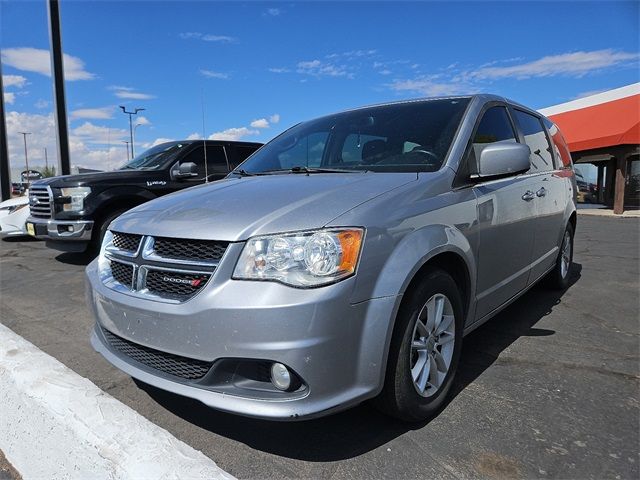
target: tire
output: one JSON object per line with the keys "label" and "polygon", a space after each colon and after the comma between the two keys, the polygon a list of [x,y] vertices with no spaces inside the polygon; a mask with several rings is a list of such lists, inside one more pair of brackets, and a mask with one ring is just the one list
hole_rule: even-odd
{"label": "tire", "polygon": [[[453,381],[460,357],[463,333],[463,305],[458,286],[450,275],[441,269],[432,268],[425,272],[420,281],[406,294],[397,316],[391,341],[383,390],[374,402],[377,408],[386,414],[407,422],[416,422],[428,420],[434,416],[444,404]],[[443,305],[441,323],[430,321],[429,311],[437,312],[439,304]],[[445,364],[448,357],[448,366],[445,373],[439,371],[443,360]],[[445,332],[437,335],[439,325],[443,328],[448,325]],[[434,350],[440,354],[438,362]],[[422,391],[422,386],[425,382],[426,374],[426,387]],[[433,343],[437,337],[441,343]],[[417,324],[420,317],[422,326]],[[423,345],[427,348],[419,349]]]}
{"label": "tire", "polygon": [[103,217],[94,224],[92,238],[86,252],[95,256],[99,254],[103,239],[110,224],[114,220],[129,209],[121,209],[114,212],[110,212]]}
{"label": "tire", "polygon": [[[565,230],[559,252],[553,270],[548,274],[546,283],[551,289],[562,290],[568,288],[571,275],[573,260],[574,229],[571,223],[569,223]],[[568,247],[568,252],[564,249]]]}

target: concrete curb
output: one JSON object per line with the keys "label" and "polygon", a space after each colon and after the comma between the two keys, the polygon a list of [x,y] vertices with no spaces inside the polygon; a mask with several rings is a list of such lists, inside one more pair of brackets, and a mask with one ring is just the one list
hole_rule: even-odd
{"label": "concrete curb", "polygon": [[79,479],[95,478],[118,479],[130,478],[143,479],[233,479],[202,453],[187,445],[100,389],[4,326],[0,325],[0,448],[24,479],[60,478]]}

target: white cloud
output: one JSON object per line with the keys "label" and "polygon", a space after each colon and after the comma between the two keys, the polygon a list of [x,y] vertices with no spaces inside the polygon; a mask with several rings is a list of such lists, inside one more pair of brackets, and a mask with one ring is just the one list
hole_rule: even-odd
{"label": "white cloud", "polygon": [[106,107],[81,109],[73,110],[70,115],[71,120],[78,119],[109,119],[113,118],[114,106],[108,106]]}
{"label": "white cloud", "polygon": [[250,123],[250,127],[255,128],[262,129],[269,128],[270,126],[269,121],[264,118],[260,118],[262,119],[257,119],[253,121]]}
{"label": "white cloud", "polygon": [[[57,166],[57,156],[55,122],[53,112],[45,115],[24,113],[9,111],[7,115],[7,131],[9,147],[9,158],[12,168],[23,168],[24,158],[23,143],[22,136],[17,132],[24,131],[35,132],[28,136],[29,167],[41,167],[45,165],[44,149],[47,148],[49,165]],[[70,158],[72,166],[81,166],[103,170],[111,170],[118,167],[126,161],[126,150],[125,145],[120,143],[115,130],[111,128],[111,146],[108,142],[101,146],[97,146],[88,142],[88,138],[95,137],[91,140],[100,140],[100,136],[104,134],[103,127],[88,124],[92,127],[85,127],[79,132],[83,135],[77,135],[72,131],[69,138]]]}
{"label": "white cloud", "polygon": [[[20,70],[37,73],[51,77],[51,69],[50,54],[48,50],[25,47],[3,49],[1,53],[2,57],[2,63]],[[89,80],[95,78],[95,74],[86,71],[84,63],[80,58],[63,53],[63,58],[65,79],[69,81],[82,80]]]}
{"label": "white cloud", "polygon": [[12,87],[21,88],[25,86],[27,80],[26,77],[19,75],[2,75],[3,87]]}
{"label": "white cloud", "polygon": [[149,148],[156,146],[160,144],[174,141],[175,140],[171,138],[167,138],[159,137],[161,138],[156,138],[153,142],[144,144],[141,145],[146,149]]}
{"label": "white cloud", "polygon": [[35,107],[39,109],[43,109],[48,108],[51,103],[51,102],[44,99],[39,99],[34,105]]}
{"label": "white cloud", "polygon": [[353,78],[353,75],[347,71],[347,67],[343,65],[338,65],[322,61],[315,59],[316,60],[298,62],[296,71],[299,73],[319,77],[323,76],[338,77],[345,76],[349,78]]}
{"label": "white cloud", "polygon": [[467,85],[463,83],[445,82],[437,82],[433,76],[423,76],[415,79],[397,80],[388,85],[393,90],[403,92],[403,91],[417,93],[426,96],[440,96],[455,95],[465,93],[469,93],[472,89]]}
{"label": "white cloud", "polygon": [[211,71],[213,70],[200,69],[200,73],[204,76],[208,78],[224,79],[228,79],[229,77],[230,76],[226,73]]}
{"label": "white cloud", "polygon": [[507,66],[488,66],[469,73],[472,78],[493,80],[504,78],[510,78],[525,79],[535,77],[564,76],[581,77],[591,72],[605,68],[635,62],[640,58],[640,54],[636,53],[616,51],[612,49],[602,49],[604,50],[582,51],[546,56],[530,62]]}
{"label": "white cloud", "polygon": [[275,124],[279,123],[280,119],[280,115],[276,113],[277,114],[274,114],[269,117],[269,121],[273,124]]}
{"label": "white cloud", "polygon": [[122,90],[117,90],[119,91],[115,91],[114,95],[119,98],[122,99],[143,100],[147,100],[157,98],[153,95],[144,93]]}
{"label": "white cloud", "polygon": [[142,126],[146,125],[150,125],[152,123],[144,116],[140,115],[135,118],[135,123],[140,125]]}
{"label": "white cloud", "polygon": [[389,75],[393,72],[391,70],[385,69],[383,70],[379,70],[378,73],[382,75]]}
{"label": "white cloud", "polygon": [[282,67],[272,67],[268,69],[268,70],[273,73],[286,73],[290,72],[290,69]]}
{"label": "white cloud", "polygon": [[195,132],[191,134],[185,139],[190,140],[198,140],[202,139],[202,135],[196,132]]}
{"label": "white cloud", "polygon": [[213,133],[207,138],[210,140],[222,140],[235,141],[240,140],[246,136],[259,135],[259,130],[253,130],[246,127],[238,127],[234,128],[229,128],[225,130]]}
{"label": "white cloud", "polygon": [[186,32],[178,34],[181,39],[197,39],[208,42],[229,43],[233,43],[237,41],[237,38],[225,35],[205,34],[198,32]]}
{"label": "white cloud", "polygon": [[129,131],[124,129],[105,127],[107,126],[96,125],[90,122],[85,122],[82,125],[71,130],[71,136],[76,136],[84,142],[91,144],[107,145],[120,142],[129,138]]}
{"label": "white cloud", "polygon": [[15,93],[11,92],[4,92],[4,102],[8,104],[13,104],[15,101]]}
{"label": "white cloud", "polygon": [[280,16],[281,12],[282,11],[278,8],[270,8],[266,10],[265,14],[273,17]]}
{"label": "white cloud", "polygon": [[374,48],[369,50],[354,50],[338,53],[334,53],[326,55],[325,58],[330,59],[338,58],[342,57],[344,58],[351,59],[361,57],[369,57],[374,55],[378,52]]}

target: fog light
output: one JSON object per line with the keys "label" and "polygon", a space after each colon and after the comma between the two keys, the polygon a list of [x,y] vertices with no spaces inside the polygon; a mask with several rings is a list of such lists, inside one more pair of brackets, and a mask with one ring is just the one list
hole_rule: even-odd
{"label": "fog light", "polygon": [[273,363],[271,370],[271,380],[274,386],[280,390],[286,391],[290,388],[291,384],[291,375],[289,371],[286,366],[280,363]]}

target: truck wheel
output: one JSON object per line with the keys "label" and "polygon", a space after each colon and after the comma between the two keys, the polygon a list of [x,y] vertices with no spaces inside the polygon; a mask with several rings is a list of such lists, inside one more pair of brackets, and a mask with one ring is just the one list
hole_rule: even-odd
{"label": "truck wheel", "polygon": [[87,252],[93,255],[97,255],[99,254],[103,239],[110,224],[114,220],[129,209],[121,209],[113,212],[110,212],[95,223],[93,229],[93,233],[91,241],[87,250]]}
{"label": "truck wheel", "polygon": [[384,413],[408,422],[424,421],[436,414],[445,401],[452,384],[460,357],[463,333],[463,309],[461,297],[457,285],[451,276],[442,270],[433,268],[426,273],[418,285],[408,292],[400,308],[391,341],[383,390],[374,403]]}
{"label": "truck wheel", "polygon": [[551,289],[563,290],[568,288],[573,260],[573,253],[574,231],[572,224],[570,222],[566,228],[562,241],[554,269],[547,276],[547,284]]}

